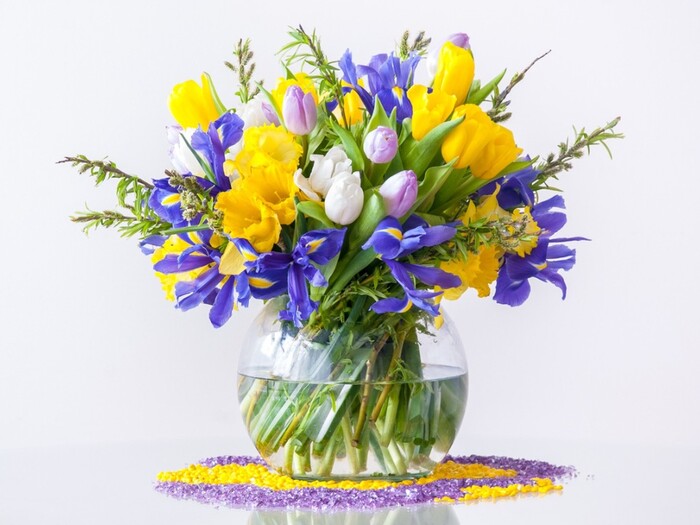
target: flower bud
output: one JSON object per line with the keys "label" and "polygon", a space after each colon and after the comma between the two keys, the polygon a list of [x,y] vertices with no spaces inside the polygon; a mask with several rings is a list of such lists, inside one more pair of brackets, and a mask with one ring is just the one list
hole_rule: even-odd
{"label": "flower bud", "polygon": [[433,84],[433,89],[439,91],[455,96],[457,105],[464,103],[472,83],[474,75],[474,62],[471,51],[459,47],[449,41],[442,46],[440,51],[435,78]]}
{"label": "flower bud", "polygon": [[325,212],[329,219],[338,224],[343,225],[347,225],[353,223],[361,214],[364,202],[364,194],[360,184],[359,172],[345,174],[335,178],[325,198]]}
{"label": "flower bud", "polygon": [[[447,37],[446,41],[452,42],[455,46],[465,49],[470,49],[470,43],[469,36],[465,33],[454,33]],[[433,50],[428,56],[426,62],[427,69],[430,77],[434,77],[437,71],[438,63],[440,52],[440,48]]]}
{"label": "flower bud", "polygon": [[200,127],[204,130],[208,129],[209,124],[214,121],[220,116],[220,112],[217,108],[215,91],[207,74],[203,74],[201,87],[194,79],[175,85],[170,95],[168,103],[170,111],[177,122],[184,128],[195,128]]}
{"label": "flower bud", "polygon": [[385,181],[379,189],[379,192],[384,199],[387,215],[397,218],[404,216],[410,209],[416,201],[418,190],[418,184],[416,174],[411,170],[404,170],[392,176]]}
{"label": "flower bud", "polygon": [[389,162],[395,157],[398,147],[398,138],[396,132],[391,128],[383,126],[379,126],[368,134],[365,139],[363,145],[364,152],[371,161],[377,164],[384,164]]}
{"label": "flower bud", "polygon": [[317,110],[315,101],[311,93],[306,93],[297,85],[292,85],[287,90],[284,98],[282,111],[285,125],[290,132],[296,135],[308,135],[314,128],[317,121]]}

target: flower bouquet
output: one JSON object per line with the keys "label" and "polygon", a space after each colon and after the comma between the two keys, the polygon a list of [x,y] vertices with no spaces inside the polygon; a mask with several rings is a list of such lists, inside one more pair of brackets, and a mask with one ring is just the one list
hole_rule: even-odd
{"label": "flower bouquet", "polygon": [[[282,50],[283,76],[270,91],[253,80],[254,64],[249,41],[238,41],[230,68],[238,77],[240,103],[232,109],[221,100],[208,74],[175,86],[168,103],[177,125],[167,127],[172,167],[151,182],[119,170],[114,163],[77,156],[63,159],[95,177],[97,184],[114,178],[120,211],[83,211],[72,219],[92,227],[116,227],[125,236],[139,236],[141,250],[149,256],[167,297],[182,311],[206,304],[212,325],[219,328],[254,297],[267,303],[245,338],[239,369],[239,398],[246,427],[263,458],[276,470],[298,477],[410,477],[430,472],[449,450],[463,417],[467,387],[466,365],[457,332],[441,310],[443,299],[455,300],[470,288],[503,304],[517,307],[529,297],[531,278],[555,284],[565,297],[566,287],[561,273],[575,265],[575,250],[569,245],[584,238],[556,236],[565,224],[564,202],[550,183],[588,148],[621,136],[614,132],[618,119],[590,133],[579,131],[572,143],[561,143],[558,152],[543,158],[526,156],[503,123],[510,117],[508,96],[532,64],[501,89],[504,72],[485,83],[474,79],[474,60],[467,34],[454,34],[432,52],[423,32],[412,40],[406,31],[394,53],[376,55],[360,65],[348,49],[337,62],[329,61],[316,34],[299,27],[290,31],[291,40]],[[425,61],[428,74],[417,68]]]}

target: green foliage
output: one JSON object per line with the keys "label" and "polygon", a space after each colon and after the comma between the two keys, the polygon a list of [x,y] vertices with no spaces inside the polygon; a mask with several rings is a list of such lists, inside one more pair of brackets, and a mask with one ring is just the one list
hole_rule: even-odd
{"label": "green foliage", "polygon": [[575,137],[571,146],[568,140],[559,144],[558,153],[550,153],[545,160],[538,164],[537,168],[540,173],[532,184],[532,190],[537,191],[545,189],[560,191],[549,184],[550,179],[558,180],[558,173],[572,169],[572,161],[582,157],[585,151],[589,153],[592,146],[601,145],[612,159],[612,154],[607,143],[608,140],[625,138],[623,134],[614,131],[622,118],[618,117],[589,133],[583,128],[579,131],[574,128]]}
{"label": "green foliage", "polygon": [[143,238],[166,230],[171,225],[158,218],[147,203],[154,186],[148,182],[136,176],[128,174],[117,168],[116,164],[107,160],[91,160],[82,154],[72,157],[66,157],[57,163],[69,163],[78,170],[80,174],[87,173],[94,178],[97,187],[108,180],[117,180],[116,191],[117,205],[129,212],[128,214],[113,210],[95,211],[88,208],[84,211],[76,213],[70,220],[84,225],[83,230],[87,233],[91,230],[99,227],[108,228],[114,227],[125,237],[137,235]]}
{"label": "green foliage", "polygon": [[420,179],[440,150],[442,143],[449,132],[463,121],[465,117],[460,118],[449,120],[435,127],[420,140],[416,140],[411,136],[407,137],[400,147],[400,153],[404,168],[413,170]]}
{"label": "green foliage", "polygon": [[234,49],[233,53],[236,60],[235,65],[226,60],[225,65],[238,75],[239,89],[236,93],[244,104],[257,95],[260,91],[260,86],[251,87],[252,77],[255,71],[256,66],[253,60],[254,54],[250,47],[250,39],[239,39]]}
{"label": "green foliage", "polygon": [[408,59],[411,53],[415,53],[421,56],[425,56],[428,48],[431,42],[431,38],[425,38],[425,31],[420,31],[414,39],[412,43],[409,44],[410,37],[410,33],[407,29],[402,35],[400,43],[398,47],[398,56],[403,60]]}

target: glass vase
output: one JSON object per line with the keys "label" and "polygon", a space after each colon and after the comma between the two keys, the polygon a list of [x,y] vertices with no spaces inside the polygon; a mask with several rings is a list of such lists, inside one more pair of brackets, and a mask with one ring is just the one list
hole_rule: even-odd
{"label": "glass vase", "polygon": [[406,315],[380,316],[367,312],[350,312],[347,316],[308,324],[303,329],[279,320],[278,314],[284,303],[270,300],[246,333],[240,357],[238,393],[243,420],[250,436],[261,456],[273,470],[298,479],[351,479],[374,478],[392,480],[409,479],[429,474],[448,452],[460,427],[466,406],[468,382],[466,360],[458,332],[446,313],[436,320],[427,315]]}

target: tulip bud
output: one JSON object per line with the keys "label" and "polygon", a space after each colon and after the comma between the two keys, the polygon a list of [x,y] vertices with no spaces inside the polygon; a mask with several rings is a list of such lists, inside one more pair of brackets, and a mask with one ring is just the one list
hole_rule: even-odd
{"label": "tulip bud", "polygon": [[285,125],[290,132],[296,135],[307,135],[314,129],[317,119],[317,111],[315,101],[311,93],[306,93],[297,85],[292,85],[287,90],[284,98],[282,111]]}
{"label": "tulip bud", "polygon": [[348,225],[352,223],[359,217],[363,207],[364,201],[364,195],[360,183],[360,178],[358,172],[344,174],[338,177],[334,180],[325,198],[325,212],[329,219],[338,224],[343,225]]}
{"label": "tulip bud", "polygon": [[474,61],[471,52],[455,45],[449,41],[442,46],[440,51],[435,78],[433,84],[433,89],[439,91],[455,96],[457,105],[464,103],[472,83],[474,75]]}
{"label": "tulip bud", "polygon": [[[465,33],[454,33],[447,37],[446,41],[452,42],[455,46],[465,49],[470,49],[470,41],[469,36]],[[434,77],[437,71],[440,49],[440,48],[434,50],[427,56],[426,64],[430,77]]]}
{"label": "tulip bud", "polygon": [[383,126],[379,126],[368,134],[365,139],[363,145],[364,152],[371,161],[377,164],[384,164],[390,162],[396,154],[398,147],[398,137],[395,131],[391,128]]}
{"label": "tulip bud", "polygon": [[168,99],[169,108],[176,121],[184,128],[195,128],[200,127],[204,130],[208,129],[210,123],[216,120],[222,112],[217,107],[217,98],[216,93],[207,74],[203,74],[201,87],[194,79],[175,85]]}
{"label": "tulip bud", "polygon": [[416,201],[418,190],[418,184],[416,174],[411,170],[404,170],[392,176],[383,183],[379,190],[379,192],[384,199],[387,215],[397,218],[404,216],[410,209]]}

